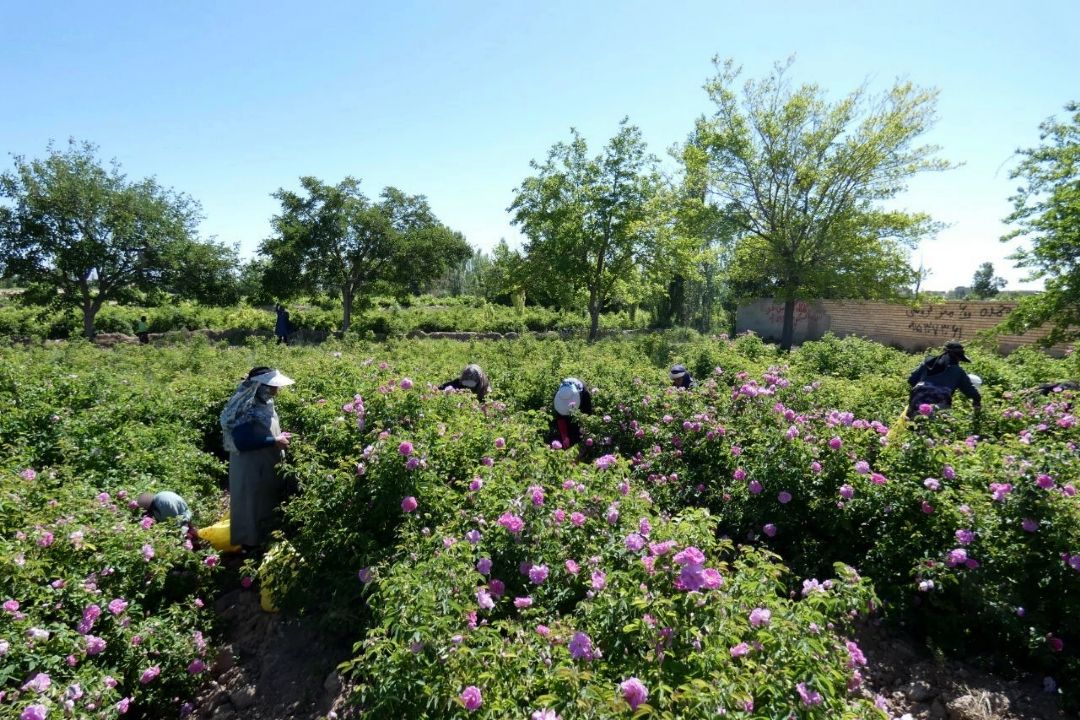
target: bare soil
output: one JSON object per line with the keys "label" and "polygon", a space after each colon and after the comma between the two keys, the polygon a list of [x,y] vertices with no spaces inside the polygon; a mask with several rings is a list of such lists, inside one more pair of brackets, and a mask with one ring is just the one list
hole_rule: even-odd
{"label": "bare soil", "polygon": [[[257,591],[236,589],[225,592],[215,605],[226,632],[209,680],[196,697],[196,717],[217,720],[315,720],[351,717],[348,704],[349,689],[336,670],[337,665],[351,656],[351,640],[326,634],[313,619],[262,612]],[[1078,717],[1061,711],[1057,692],[1046,692],[1042,678],[1004,679],[954,660],[935,659],[912,642],[885,629],[879,622],[863,624],[856,638],[868,661],[863,692],[884,697],[891,717],[906,720],[1053,720]]]}

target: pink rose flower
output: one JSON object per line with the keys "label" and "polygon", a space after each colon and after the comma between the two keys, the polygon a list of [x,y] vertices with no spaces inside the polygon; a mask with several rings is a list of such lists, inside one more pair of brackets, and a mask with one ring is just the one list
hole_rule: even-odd
{"label": "pink rose flower", "polygon": [[636,711],[639,705],[645,703],[648,697],[648,691],[644,684],[636,677],[631,677],[619,684],[620,690],[625,701],[630,705],[631,711]]}
{"label": "pink rose flower", "polygon": [[480,690],[477,686],[470,685],[462,691],[460,698],[466,710],[472,712],[478,709],[482,704],[482,695]]}

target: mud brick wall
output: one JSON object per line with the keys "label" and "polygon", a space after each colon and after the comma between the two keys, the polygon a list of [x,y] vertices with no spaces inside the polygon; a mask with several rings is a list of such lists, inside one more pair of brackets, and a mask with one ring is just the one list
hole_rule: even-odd
{"label": "mud brick wall", "polygon": [[[998,325],[1013,309],[1016,303],[984,301],[945,301],[914,307],[908,305],[880,302],[824,300],[797,302],[795,313],[795,343],[818,339],[828,331],[840,337],[854,335],[911,351],[919,351],[940,346],[950,340],[973,342],[979,333]],[[737,332],[752,331],[769,340],[779,340],[782,329],[784,304],[781,300],[759,299],[740,305],[736,320]],[[999,351],[1007,353],[1021,346],[1034,343],[1046,336],[1048,330],[1041,328],[1022,335],[1004,335],[999,337]],[[1064,354],[1068,346],[1056,346],[1049,351],[1056,356]]]}

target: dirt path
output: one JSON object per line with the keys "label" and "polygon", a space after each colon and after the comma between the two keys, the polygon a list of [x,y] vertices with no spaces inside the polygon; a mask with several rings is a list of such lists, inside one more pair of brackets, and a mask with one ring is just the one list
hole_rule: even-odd
{"label": "dirt path", "polygon": [[197,717],[218,720],[316,720],[343,708],[347,695],[336,670],[337,665],[350,656],[351,642],[346,638],[328,637],[311,618],[298,619],[282,613],[266,613],[261,610],[257,591],[236,589],[225,593],[216,601],[216,610],[224,629],[224,640],[211,671],[213,679],[203,687],[196,699]]}
{"label": "dirt path", "polygon": [[882,695],[888,704],[890,717],[917,720],[1051,720],[1077,717],[1060,711],[1057,692],[1048,692],[1041,679],[1006,680],[953,660],[937,661],[911,642],[888,632],[879,623],[870,623],[860,629],[857,640],[868,660],[868,670],[863,672],[868,692]]}
{"label": "dirt path", "polygon": [[[225,592],[217,601],[216,608],[224,629],[224,641],[211,672],[213,679],[204,686],[196,700],[197,717],[215,720],[315,720],[325,718],[346,718],[348,692],[334,668],[352,654],[349,638],[329,637],[312,620],[262,612],[256,591],[236,589]],[[891,717],[907,720],[1052,720],[1078,717],[1059,710],[1056,693],[1046,692],[1041,679],[1005,680],[954,661],[938,662],[910,642],[885,631],[879,624],[871,623],[861,628],[857,639],[868,660],[868,668],[863,671],[865,692],[884,696]]]}

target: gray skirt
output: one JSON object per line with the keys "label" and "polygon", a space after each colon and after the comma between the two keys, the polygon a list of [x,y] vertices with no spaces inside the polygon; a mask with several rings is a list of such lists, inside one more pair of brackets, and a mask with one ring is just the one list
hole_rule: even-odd
{"label": "gray skirt", "polygon": [[284,484],[278,477],[275,466],[283,454],[275,446],[251,451],[230,453],[229,472],[230,507],[230,531],[232,544],[254,546],[263,544],[268,540],[275,523],[275,510],[284,497]]}

